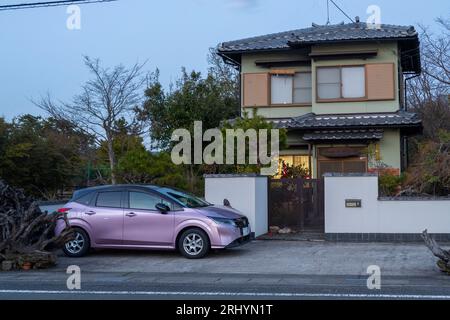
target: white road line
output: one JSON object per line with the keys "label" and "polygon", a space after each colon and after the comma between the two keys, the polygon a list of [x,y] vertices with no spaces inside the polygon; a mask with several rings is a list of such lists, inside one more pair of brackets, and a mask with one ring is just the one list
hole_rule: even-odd
{"label": "white road line", "polygon": [[241,297],[264,297],[299,298],[341,298],[378,299],[417,299],[450,300],[450,295],[429,295],[393,294],[360,294],[318,293],[264,293],[242,292],[186,292],[142,291],[86,291],[76,290],[72,291],[66,290],[0,290],[0,294],[63,294],[86,295],[137,295],[160,296],[208,296]]}

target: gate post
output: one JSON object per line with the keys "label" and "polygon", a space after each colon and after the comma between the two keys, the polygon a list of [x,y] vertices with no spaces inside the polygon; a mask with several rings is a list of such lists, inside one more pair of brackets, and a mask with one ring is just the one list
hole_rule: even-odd
{"label": "gate post", "polygon": [[224,199],[228,200],[233,208],[238,210],[249,219],[252,231],[255,237],[268,233],[268,177],[254,174],[214,174],[210,175],[204,175],[205,181],[205,200],[216,205],[222,206]]}

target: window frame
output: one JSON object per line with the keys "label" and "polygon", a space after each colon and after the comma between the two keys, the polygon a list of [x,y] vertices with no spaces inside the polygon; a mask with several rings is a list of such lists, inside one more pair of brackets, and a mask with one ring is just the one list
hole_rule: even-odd
{"label": "window frame", "polygon": [[[315,97],[317,103],[336,102],[359,102],[368,101],[368,96],[367,75],[367,71],[366,64],[354,64],[350,65],[343,65],[321,66],[317,66],[315,72]],[[364,67],[364,82],[365,94],[363,97],[351,98],[343,98],[343,92],[342,69],[345,68],[353,68],[356,67]],[[340,98],[334,98],[328,99],[319,97],[319,93],[318,86],[319,88],[318,77],[318,71],[321,69],[330,69],[333,68],[339,68],[340,94]]]}
{"label": "window frame", "polygon": [[184,208],[179,205],[169,198],[157,191],[147,189],[133,188],[128,188],[124,193],[123,207],[127,210],[136,210],[152,212],[160,212],[155,208],[154,210],[150,209],[143,209],[131,208],[130,205],[130,192],[144,193],[153,196],[160,198],[160,199],[170,203],[170,212],[184,211]]}
{"label": "window frame", "polygon": [[[124,191],[121,189],[118,190],[116,189],[114,190],[100,190],[96,192],[95,196],[91,199],[92,203],[91,207],[100,208],[119,209],[123,209],[124,205]],[[98,198],[101,193],[120,193],[120,205],[119,207],[105,206],[98,206],[97,204]]]}
{"label": "window frame", "polygon": [[[312,92],[313,90],[312,70],[310,71],[295,71],[291,73],[285,73],[269,72],[270,77],[269,78],[269,88],[268,92],[269,96],[268,102],[270,107],[283,107],[302,106],[300,107],[309,106],[307,107],[312,106],[314,96]],[[271,95],[272,87],[272,76],[276,76],[277,75],[281,75],[290,76],[292,81],[292,103],[285,103],[287,104],[279,103],[272,103],[272,93]],[[311,74],[311,94],[312,98],[311,99],[312,101],[308,103],[298,103],[294,102],[295,94],[295,86],[294,79],[295,75],[300,73],[307,73]]]}

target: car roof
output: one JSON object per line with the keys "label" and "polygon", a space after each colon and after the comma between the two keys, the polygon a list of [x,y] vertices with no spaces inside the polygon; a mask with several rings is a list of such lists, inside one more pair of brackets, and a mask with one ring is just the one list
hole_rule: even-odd
{"label": "car roof", "polygon": [[76,199],[93,192],[112,189],[129,188],[145,188],[154,190],[158,190],[160,187],[155,185],[143,184],[119,184],[115,185],[103,185],[85,188],[76,190],[73,195],[72,199]]}

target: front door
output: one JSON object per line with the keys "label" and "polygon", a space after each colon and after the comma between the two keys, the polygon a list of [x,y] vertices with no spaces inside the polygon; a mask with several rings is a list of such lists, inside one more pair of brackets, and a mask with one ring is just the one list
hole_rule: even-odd
{"label": "front door", "polygon": [[124,220],[124,245],[150,245],[171,246],[174,233],[174,212],[169,212],[164,214],[157,210],[155,206],[159,203],[164,202],[162,198],[156,194],[142,191],[128,191],[128,205],[126,206]]}
{"label": "front door", "polygon": [[123,191],[106,191],[104,192],[97,192],[93,206],[85,208],[87,209],[82,214],[84,219],[91,227],[92,232],[91,233],[92,239],[96,244],[105,245],[118,245],[122,244],[123,236],[123,214],[122,201]]}

